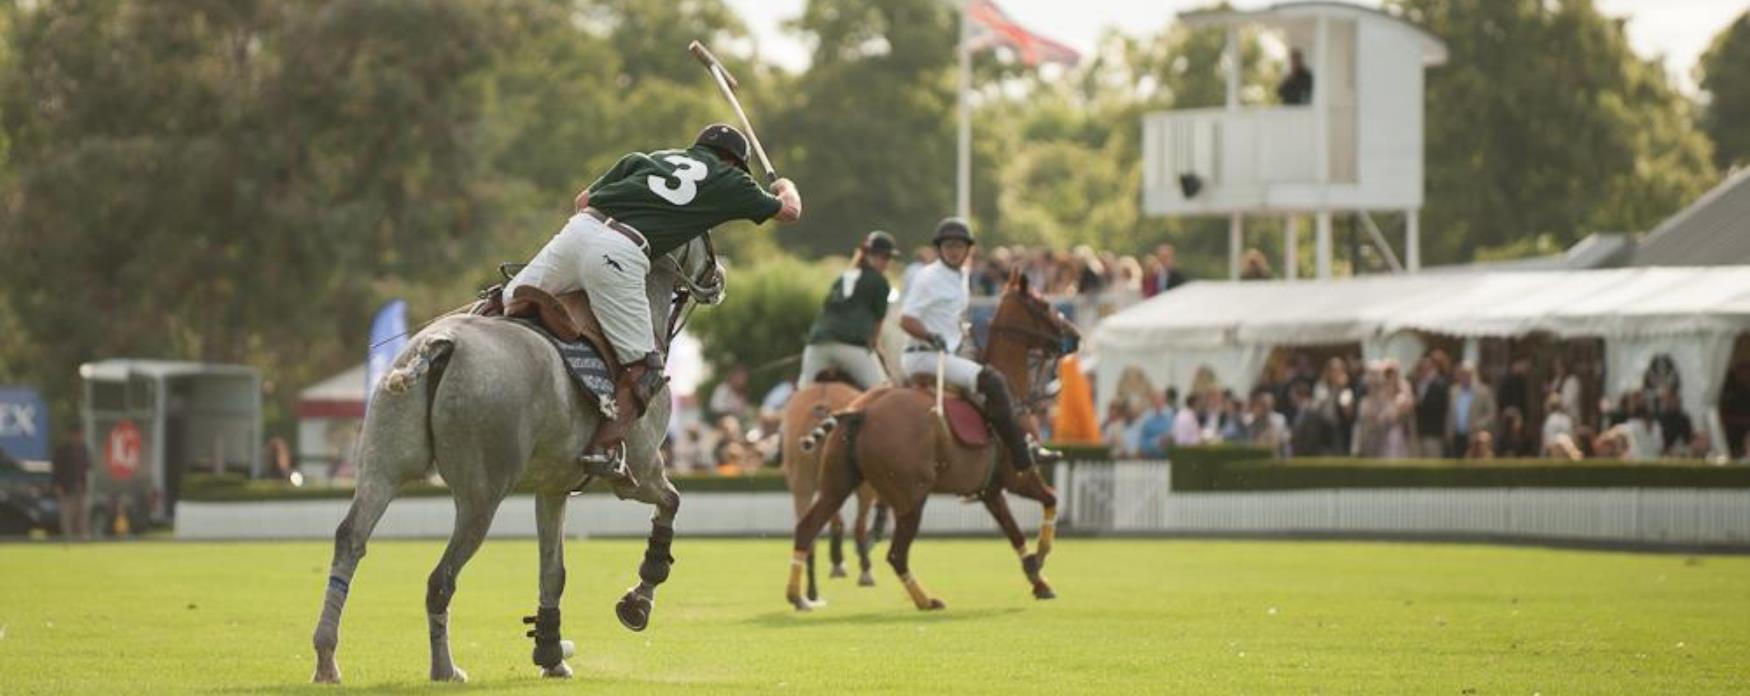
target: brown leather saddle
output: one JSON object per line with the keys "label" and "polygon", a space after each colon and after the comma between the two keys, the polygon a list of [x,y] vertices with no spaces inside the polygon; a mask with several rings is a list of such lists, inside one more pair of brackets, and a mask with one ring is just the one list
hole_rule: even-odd
{"label": "brown leather saddle", "polygon": [[[537,287],[525,285],[517,288],[501,309],[503,316],[527,319],[538,323],[561,342],[572,343],[580,340],[589,342],[607,364],[611,373],[617,375],[621,369],[617,357],[592,309],[587,293],[579,289],[556,297]],[[491,309],[492,299],[488,298],[488,314]]]}
{"label": "brown leather saddle", "polygon": [[982,411],[971,401],[953,394],[944,399],[944,407],[949,428],[957,441],[966,446],[975,448],[987,446],[991,441],[991,432]]}
{"label": "brown leather saddle", "polygon": [[[988,446],[992,440],[992,433],[981,407],[956,387],[948,386],[943,401],[946,422],[956,441],[967,447],[978,448]],[[934,399],[934,380],[919,376],[914,377],[912,387],[923,391]]]}
{"label": "brown leather saddle", "polygon": [[847,374],[837,368],[829,367],[819,371],[814,377],[813,383],[835,382],[853,386],[855,385]]}

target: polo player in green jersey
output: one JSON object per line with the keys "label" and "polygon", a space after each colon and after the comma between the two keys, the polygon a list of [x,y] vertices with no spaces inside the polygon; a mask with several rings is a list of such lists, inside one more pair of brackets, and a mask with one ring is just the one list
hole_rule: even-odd
{"label": "polo player in green jersey", "polygon": [[748,172],[749,141],[730,125],[712,124],[701,131],[690,148],[627,154],[576,198],[577,213],[502,290],[507,303],[519,286],[534,286],[555,296],[583,288],[589,295],[592,309],[622,368],[614,386],[614,418],[597,429],[580,460],[591,471],[624,471],[622,439],[664,383],[664,357],[657,351],[645,281],[652,259],[682,246],[720,224],[735,220],[795,222],[802,216],[801,198],[790,179],[777,179],[766,193]]}
{"label": "polo player in green jersey", "polygon": [[884,381],[885,373],[874,350],[887,312],[891,287],[884,275],[898,246],[892,236],[882,231],[873,231],[868,234],[853,256],[851,267],[837,278],[829,289],[821,311],[812,325],[801,359],[801,374],[797,390],[808,388],[824,370],[835,369],[844,375],[857,389],[865,391]]}

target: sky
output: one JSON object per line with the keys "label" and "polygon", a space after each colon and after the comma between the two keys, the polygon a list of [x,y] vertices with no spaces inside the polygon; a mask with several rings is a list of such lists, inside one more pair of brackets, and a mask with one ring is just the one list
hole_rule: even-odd
{"label": "sky", "polygon": [[[1680,88],[1692,95],[1696,89],[1691,70],[1713,36],[1750,7],[1750,0],[1595,0],[1606,15],[1631,18],[1626,29],[1634,50],[1646,57],[1662,56],[1666,67]],[[1176,12],[1209,4],[1209,0],[1084,0],[1076,3],[1059,0],[997,0],[999,4],[1017,23],[1088,53],[1106,28],[1116,26],[1131,34],[1150,34],[1172,21]],[[806,0],[727,0],[749,24],[758,43],[758,52],[767,60],[794,71],[806,67],[809,49],[796,37],[782,30],[781,22],[799,15]],[[1258,9],[1275,3],[1267,1],[1238,0],[1233,4],[1242,9]],[[1358,0],[1358,5],[1379,6],[1379,0]]]}

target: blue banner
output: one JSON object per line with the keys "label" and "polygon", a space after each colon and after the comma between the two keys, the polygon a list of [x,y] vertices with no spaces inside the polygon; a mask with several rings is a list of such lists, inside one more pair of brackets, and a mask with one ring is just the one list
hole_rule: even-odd
{"label": "blue banner", "polygon": [[385,304],[374,316],[369,333],[367,355],[366,384],[366,402],[367,408],[376,384],[390,368],[395,358],[408,343],[406,312],[407,306],[404,300],[396,299]]}
{"label": "blue banner", "polygon": [[0,449],[13,459],[24,461],[47,461],[50,455],[48,411],[42,397],[33,389],[0,387]]}

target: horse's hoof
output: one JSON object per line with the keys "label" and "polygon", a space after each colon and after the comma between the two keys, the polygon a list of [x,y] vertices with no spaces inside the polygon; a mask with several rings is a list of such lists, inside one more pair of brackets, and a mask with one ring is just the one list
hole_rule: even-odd
{"label": "horse's hoof", "polygon": [[452,666],[449,674],[444,674],[434,671],[431,676],[431,681],[438,682],[465,683],[469,680],[467,673],[459,667]]}
{"label": "horse's hoof", "polygon": [[620,621],[626,628],[635,632],[641,632],[647,628],[653,607],[652,600],[639,594],[634,590],[626,593],[617,604],[615,609],[616,615]]}
{"label": "horse's hoof", "polygon": [[843,578],[848,577],[847,570],[843,564],[834,564],[830,572],[830,578]]}
{"label": "horse's hoof", "polygon": [[814,604],[799,594],[793,593],[786,593],[786,599],[793,607],[797,612],[807,612],[811,611],[815,608]]}
{"label": "horse's hoof", "polygon": [[1036,600],[1049,600],[1057,598],[1055,592],[1047,586],[1034,587],[1033,594]]}
{"label": "horse's hoof", "polygon": [[575,655],[575,645],[573,641],[561,639],[553,643],[543,643],[538,641],[531,655],[531,659],[536,666],[545,668],[549,665],[560,665],[564,659]]}
{"label": "horse's hoof", "polygon": [[928,606],[920,607],[923,611],[936,611],[946,609],[946,604],[941,599],[933,598],[929,600]]}
{"label": "horse's hoof", "polygon": [[540,675],[544,678],[567,679],[572,678],[573,672],[566,663],[560,662],[556,666],[549,668],[543,668]]}
{"label": "horse's hoof", "polygon": [[322,665],[317,668],[312,677],[312,683],[323,684],[339,684],[342,680],[337,666],[331,665]]}
{"label": "horse's hoof", "polygon": [[874,587],[876,584],[875,580],[871,572],[864,571],[859,575],[858,584],[861,587]]}

